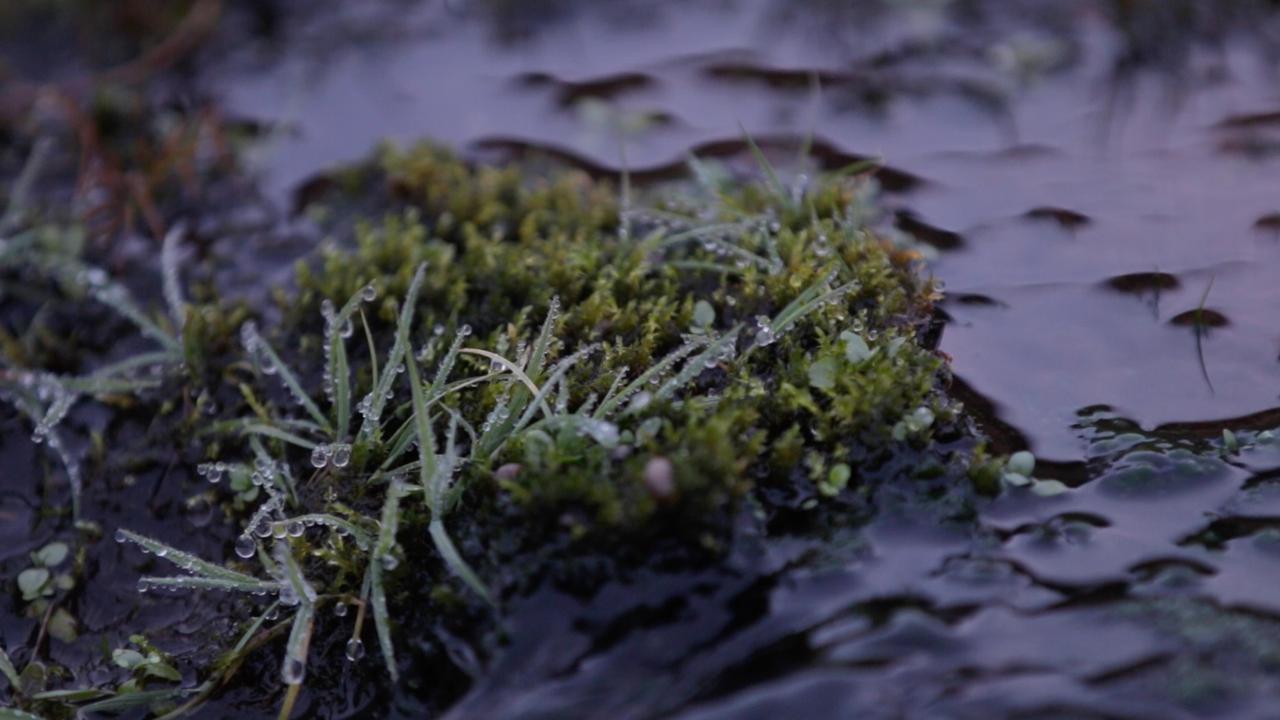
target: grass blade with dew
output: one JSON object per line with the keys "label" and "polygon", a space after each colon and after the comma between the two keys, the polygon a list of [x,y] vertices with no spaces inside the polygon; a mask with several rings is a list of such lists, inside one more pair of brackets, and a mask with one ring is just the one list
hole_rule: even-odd
{"label": "grass blade with dew", "polygon": [[279,357],[273,348],[258,332],[255,324],[249,321],[242,326],[241,335],[247,351],[251,354],[264,356],[263,371],[267,374],[278,374],[282,381],[293,397],[307,412],[314,421],[327,432],[332,432],[333,428],[327,417],[320,410],[316,403],[304,389],[296,375]]}
{"label": "grass blade with dew", "polygon": [[344,534],[351,536],[358,548],[365,550],[372,546],[373,540],[365,530],[348,521],[326,513],[311,513],[290,518],[291,521],[301,522],[304,526],[315,525],[322,525],[327,526]]}
{"label": "grass blade with dew", "polygon": [[110,280],[105,272],[99,269],[86,267],[78,271],[62,273],[64,277],[64,282],[77,286],[87,285],[88,292],[93,299],[109,307],[117,313],[135,324],[144,335],[158,342],[176,358],[180,358],[183,351],[182,344],[177,338],[160,327],[136,304],[128,291],[120,284]]}
{"label": "grass blade with dew", "polygon": [[398,373],[397,369],[409,354],[408,350],[410,333],[417,301],[425,275],[427,264],[422,262],[417,268],[401,306],[397,322],[395,337],[381,376],[368,399],[368,405],[361,410],[364,417],[360,434],[364,437],[372,437],[380,426],[381,416],[386,404],[392,394],[392,386]]}
{"label": "grass blade with dew", "polygon": [[291,503],[297,505],[297,493],[286,463],[278,463],[268,452],[256,435],[250,435],[250,445],[255,457],[255,472],[265,480],[287,495]]}
{"label": "grass blade with dew", "polygon": [[[548,397],[557,384],[562,381],[573,366],[599,349],[599,344],[592,344],[575,352],[555,364],[538,395],[534,396],[533,400],[524,411],[510,426],[502,440],[519,432],[531,422],[535,413],[540,406],[545,406]],[[502,442],[500,442],[491,450],[487,450],[486,455],[490,457],[501,448]]]}
{"label": "grass blade with dew", "polygon": [[443,509],[436,504],[436,494],[430,484],[435,480],[437,468],[436,447],[427,402],[416,359],[410,354],[406,359],[408,370],[408,381],[410,385],[413,418],[418,448],[421,487],[427,498],[429,508],[434,516],[438,515]]}
{"label": "grass blade with dew", "polygon": [[[483,357],[500,366],[510,373],[526,388],[536,396],[539,392],[538,386],[520,366],[508,359],[490,351],[476,348],[460,348],[460,353]],[[549,407],[544,407],[544,411],[549,415],[553,414]]]}
{"label": "grass blade with dew", "polygon": [[399,504],[403,491],[401,483],[394,479],[388,486],[387,495],[382,509],[380,528],[376,544],[370,555],[368,568],[370,604],[381,651],[389,674],[393,682],[398,680],[398,673],[391,634],[390,621],[382,579],[383,568],[389,563],[384,558],[391,556],[398,526]]}
{"label": "grass blade with dew", "polygon": [[376,289],[370,284],[357,291],[335,314],[327,300],[322,303],[322,313],[325,323],[325,363],[323,385],[333,406],[337,431],[334,440],[343,441],[349,432],[350,418],[350,372],[345,340],[350,333],[348,329],[354,321],[354,315],[363,303],[376,298]]}
{"label": "grass blade with dew", "polygon": [[181,288],[179,262],[179,245],[185,233],[185,226],[181,223],[177,223],[167,232],[162,240],[160,259],[162,274],[163,294],[175,327],[180,336],[184,328],[187,310],[187,305],[183,299]]}
{"label": "grass blade with dew", "polygon": [[741,331],[742,326],[736,326],[710,343],[698,354],[687,360],[679,371],[659,387],[654,393],[655,399],[662,400],[668,399],[712,365],[723,355],[731,352]]}
{"label": "grass blade with dew", "polygon": [[281,587],[279,583],[273,581],[255,580],[253,583],[199,576],[142,576],[138,582],[140,588],[158,588],[204,590],[214,590],[255,594],[266,592],[277,592]]}
{"label": "grass blade with dew", "polygon": [[699,336],[688,339],[677,348],[649,367],[621,390],[603,399],[592,415],[596,418],[608,418],[624,402],[639,392],[649,384],[660,379],[679,362],[708,343],[706,338]]}
{"label": "grass blade with dew", "polygon": [[833,271],[803,291],[770,320],[760,319],[761,327],[756,339],[747,350],[748,354],[756,348],[770,344],[788,330],[800,319],[815,309],[829,302],[833,302],[860,286],[857,281],[851,281],[835,288],[830,288],[830,284],[837,274]]}
{"label": "grass blade with dew", "polygon": [[127,541],[137,545],[148,552],[198,576],[241,583],[248,585],[255,585],[262,582],[259,578],[212,563],[196,556],[126,529],[121,528],[116,531],[116,541],[121,542]]}
{"label": "grass blade with dew", "polygon": [[288,687],[279,715],[280,720],[287,720],[291,715],[304,679],[310,642],[314,627],[315,606],[310,603],[302,603],[295,613],[281,670],[281,678]]}
{"label": "grass blade with dew", "polygon": [[[466,388],[502,377],[505,373],[500,372],[474,376],[443,385],[443,379],[447,374],[444,363],[442,363],[426,399],[425,406],[429,409],[449,396]],[[410,415],[391,436],[387,456],[378,470],[386,471],[405,452],[416,437],[415,422],[410,401]],[[452,351],[456,356],[456,347]],[[437,384],[442,385],[438,390]]]}

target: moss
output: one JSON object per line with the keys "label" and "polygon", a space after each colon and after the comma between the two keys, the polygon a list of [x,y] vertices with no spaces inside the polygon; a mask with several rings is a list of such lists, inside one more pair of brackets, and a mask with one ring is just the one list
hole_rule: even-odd
{"label": "moss", "polygon": [[[448,152],[425,144],[408,150],[384,149],[374,166],[345,172],[343,186],[381,187],[391,209],[381,222],[359,222],[351,244],[330,246],[315,262],[298,264],[296,294],[278,293],[287,320],[277,346],[298,348],[297,365],[312,373],[323,342],[317,320],[323,300],[339,305],[370,282],[379,293],[364,320],[382,347],[417,264],[429,264],[412,334],[440,352],[457,328],[471,326],[475,347],[509,355],[531,342],[553,301],[559,304],[553,352],[559,358],[593,345],[600,348],[566,375],[570,409],[606,394],[621,372],[634,379],[697,334],[717,335],[741,328],[735,343],[694,375],[685,390],[618,419],[619,444],[607,447],[571,429],[525,434],[463,472],[477,508],[498,502],[519,508],[529,524],[584,535],[594,531],[643,532],[653,520],[692,534],[720,524],[755,487],[820,477],[824,497],[855,489],[869,458],[930,441],[932,418],[951,423],[956,416],[940,389],[947,370],[940,356],[920,342],[935,294],[907,256],[849,220],[861,179],[828,179],[811,184],[800,205],[747,182],[722,195],[701,195],[688,184],[652,191],[635,210],[627,233],[619,225],[620,204],[611,187],[572,170],[532,176],[525,167],[472,168]],[[759,321],[773,318],[808,290],[848,284],[854,288],[812,309],[769,344],[761,344]],[[457,410],[478,424],[508,390],[493,383],[461,399]],[[670,493],[645,482],[646,465],[662,457],[674,468]],[[483,358],[462,358],[453,376],[459,378],[485,370]],[[869,356],[852,355],[842,334],[856,333]],[[837,465],[853,469],[849,476],[832,485],[827,475]],[[371,386],[371,368],[360,367],[358,396]],[[832,375],[818,387],[810,379],[816,364]],[[680,233],[696,235],[687,242],[670,243]],[[705,227],[724,227],[723,233],[698,234]]]}
{"label": "moss", "polygon": [[[326,200],[363,208],[353,226],[296,268],[297,287],[275,291],[279,321],[270,332],[271,359],[244,329],[250,308],[222,300],[207,286],[188,292],[184,328],[172,354],[183,361],[154,393],[136,397],[130,416],[154,415],[153,432],[171,435],[159,445],[182,466],[206,461],[197,474],[229,479],[210,495],[230,518],[268,518],[251,528],[275,533],[275,564],[292,557],[323,603],[364,601],[392,669],[391,645],[381,641],[390,622],[429,638],[437,621],[475,632],[493,617],[477,600],[490,582],[499,593],[516,590],[552,556],[608,558],[599,569],[657,555],[710,558],[729,545],[744,516],[792,529],[816,506],[839,513],[868,505],[872,484],[886,478],[924,485],[963,478],[963,469],[939,479],[920,469],[968,463],[965,453],[935,450],[935,432],[956,433],[962,422],[944,392],[948,368],[923,339],[936,294],[911,257],[859,225],[860,178],[821,178],[794,197],[748,182],[710,189],[687,183],[648,190],[628,209],[610,186],[573,171],[538,173],[532,167],[474,168],[446,151],[421,145],[406,151],[385,149],[373,165],[344,171]],[[436,401],[436,459],[449,457],[446,436],[467,446],[446,498],[424,503],[420,492],[399,499],[400,485],[419,479],[397,454],[397,438],[422,435],[405,390],[420,371],[430,381],[456,336],[468,346],[442,381],[503,375]],[[323,312],[363,297],[340,346],[352,371],[349,410],[391,372],[385,352],[399,332],[405,297],[415,298],[408,335],[413,358],[379,429],[365,435],[322,386],[334,345]],[[484,446],[485,428],[533,403],[529,385],[552,391],[529,426]],[[351,459],[314,468],[310,453],[279,438],[284,430],[349,450]],[[301,517],[322,514],[352,532],[284,532]],[[384,570],[387,610],[368,594]],[[269,492],[264,474],[284,469],[292,478]],[[617,389],[660,369],[653,382],[621,396]],[[411,292],[416,268],[424,264],[419,293]],[[529,358],[547,337],[545,362]],[[369,205],[386,210],[379,221],[366,217]],[[244,656],[234,652],[221,667],[236,668]],[[139,472],[164,459],[144,454]],[[473,562],[483,580],[467,579],[466,564]],[[236,570],[258,573],[252,556]],[[568,570],[573,582],[589,587],[580,571]],[[111,457],[104,451],[94,463],[97,474]],[[249,422],[278,434],[245,432]],[[427,605],[422,619],[404,610]]]}

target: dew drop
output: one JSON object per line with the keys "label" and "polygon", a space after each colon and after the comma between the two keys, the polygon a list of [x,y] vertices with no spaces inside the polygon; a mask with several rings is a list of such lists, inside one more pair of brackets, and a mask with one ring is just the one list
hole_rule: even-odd
{"label": "dew drop", "polygon": [[125,543],[128,539],[126,532],[122,529],[118,529],[114,535],[115,540],[119,543]]}
{"label": "dew drop", "polygon": [[317,446],[312,452],[310,460],[314,468],[323,468],[329,463],[329,452],[327,446]]}
{"label": "dew drop", "polygon": [[361,639],[357,638],[351,638],[346,645],[346,656],[349,661],[356,662],[360,660],[365,655],[365,648]]}
{"label": "dew drop", "polygon": [[256,549],[256,543],[249,535],[245,534],[240,536],[235,543],[235,551],[238,556],[245,559],[251,558],[254,554]]}
{"label": "dew drop", "polygon": [[348,613],[348,606],[342,602],[338,602],[334,607],[333,613],[338,617],[345,617]]}
{"label": "dew drop", "polygon": [[305,666],[301,659],[293,657],[286,657],[282,666],[281,673],[281,679],[288,685],[297,685],[301,683],[305,674]]}
{"label": "dew drop", "polygon": [[333,449],[332,462],[335,467],[341,468],[345,467],[349,464],[351,457],[351,449],[350,445],[343,444],[337,446]]}
{"label": "dew drop", "polygon": [[304,526],[302,522],[295,520],[288,523],[287,528],[287,534],[292,537],[299,537],[303,535],[304,531]]}
{"label": "dew drop", "polygon": [[367,302],[371,302],[375,300],[377,296],[377,289],[371,284],[364,287],[361,292],[362,299]]}

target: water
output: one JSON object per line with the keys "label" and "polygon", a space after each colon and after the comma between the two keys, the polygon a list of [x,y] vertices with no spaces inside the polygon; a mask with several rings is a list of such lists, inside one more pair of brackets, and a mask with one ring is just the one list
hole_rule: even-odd
{"label": "water", "polygon": [[[1280,120],[1277,16],[1237,24],[1247,3],[1221,3],[1219,18],[1152,9],[1125,35],[1125,12],[1144,12],[1141,2],[994,2],[844,3],[741,0],[711,3],[554,3],[537,11],[484,2],[273,5],[275,32],[252,34],[240,4],[191,79],[228,116],[278,131],[250,147],[250,161],[282,227],[305,235],[306,221],[288,216],[334,165],[363,159],[380,139],[434,138],[485,161],[542,152],[612,177],[626,165],[638,183],[679,174],[689,151],[749,168],[739,127],[747,128],[787,173],[797,139],[812,130],[818,163],[829,169],[866,156],[883,157],[884,227],[907,233],[937,249],[929,270],[947,281],[940,349],[952,358],[956,388],[999,450],[1033,450],[1037,477],[1062,479],[1072,490],[1047,498],[1017,487],[991,503],[890,486],[874,488],[867,524],[836,518],[819,534],[759,533],[751,521],[723,563],[632,567],[580,593],[572,577],[555,577],[511,599],[504,609],[504,638],[463,639],[421,620],[441,641],[420,647],[422,682],[410,679],[394,692],[391,713],[414,718],[455,702],[448,717],[740,718],[785,716],[894,718],[1097,717],[1272,717],[1280,694],[1280,599],[1272,579],[1280,569],[1280,445],[1250,437],[1233,453],[1216,440],[1223,430],[1280,426],[1280,230]],[[113,546],[93,548],[100,575],[120,574],[122,587],[86,599],[80,614],[97,627],[124,627],[127,606],[144,602],[150,625],[199,624],[206,615],[167,595],[131,596],[136,569]],[[59,530],[37,516],[34,486],[0,496],[0,513],[24,528],[3,558],[6,573]],[[176,507],[179,495],[155,468],[124,489],[128,502]],[[16,421],[6,420],[0,454],[15,467],[35,467]],[[91,482],[86,489],[103,524],[126,518],[128,506]],[[244,688],[223,702],[267,717],[272,709]],[[6,642],[31,628],[8,604],[0,628]],[[163,536],[168,542],[216,557],[214,540]],[[228,268],[244,262],[233,248],[212,250]],[[1214,327],[1188,325],[1201,302]],[[196,635],[173,632],[167,640],[196,647]],[[89,650],[57,650],[87,665]],[[296,247],[274,264],[283,278]],[[229,527],[221,544],[240,550]]]}

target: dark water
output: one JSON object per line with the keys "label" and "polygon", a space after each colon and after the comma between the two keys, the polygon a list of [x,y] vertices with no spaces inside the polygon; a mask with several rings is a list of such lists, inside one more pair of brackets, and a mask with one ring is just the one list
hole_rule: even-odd
{"label": "dark water", "polygon": [[[234,11],[195,83],[226,116],[270,129],[249,155],[281,224],[305,236],[307,221],[284,219],[298,189],[336,165],[362,159],[381,139],[442,141],[486,160],[544,151],[608,176],[626,168],[641,179],[677,173],[689,152],[741,161],[740,125],[778,151],[811,131],[824,164],[877,155],[894,171],[883,174],[886,232],[906,233],[936,249],[930,268],[948,287],[941,348],[952,357],[959,392],[1003,449],[1029,448],[1074,489],[1050,499],[1015,490],[982,505],[971,523],[937,523],[940,513],[881,493],[870,525],[817,538],[745,537],[717,570],[641,572],[586,598],[550,588],[509,603],[505,642],[454,649],[456,665],[475,677],[449,717],[912,718],[1266,718],[1280,715],[1280,447],[1242,431],[1243,451],[1223,451],[1220,433],[1280,426],[1280,77],[1280,17],[1248,3],[1037,2],[726,2],[702,3],[337,3],[257,15]],[[34,493],[5,495],[0,538],[40,537]],[[432,679],[418,677],[397,693],[396,713],[420,717]],[[136,574],[109,549],[93,554],[100,575],[120,574],[123,594]],[[118,499],[120,509],[161,479],[143,476]],[[7,431],[2,456],[34,464]],[[1220,323],[1198,328],[1193,312],[1202,305]],[[244,691],[226,705],[270,706]],[[178,601],[153,600],[174,613],[191,612]],[[97,626],[120,626],[104,608]],[[225,248],[232,277],[240,252]]]}

